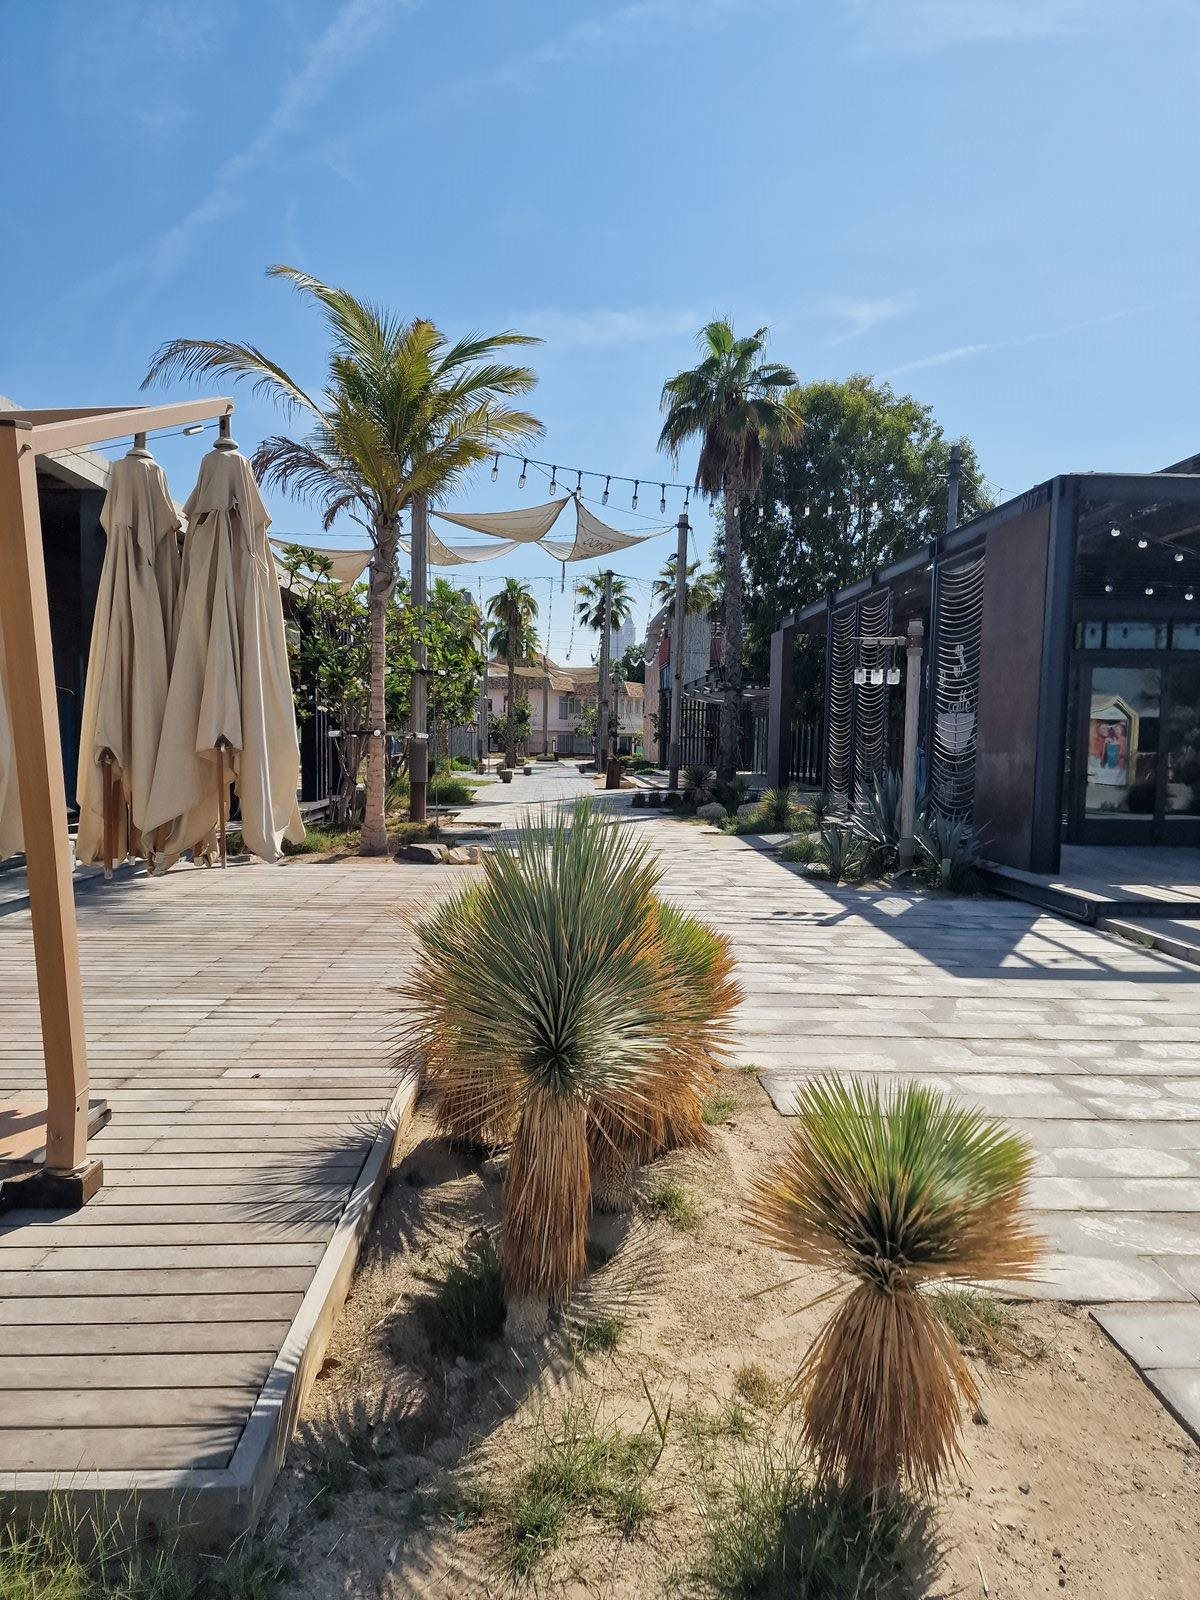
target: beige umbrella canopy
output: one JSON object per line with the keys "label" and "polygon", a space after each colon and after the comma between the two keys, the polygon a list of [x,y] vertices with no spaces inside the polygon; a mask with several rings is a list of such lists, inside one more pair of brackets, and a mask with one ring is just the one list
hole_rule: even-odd
{"label": "beige umbrella canopy", "polygon": [[300,759],[279,581],[266,535],[270,521],[249,464],[230,440],[220,439],[202,463],[198,482],[184,509],[187,520],[177,643],[145,828],[170,825],[168,849],[175,852],[203,841],[218,827],[223,832],[229,781],[237,782],[245,848],[269,862],[280,858],[283,838],[297,843],[305,837],[297,802]]}
{"label": "beige umbrella canopy", "polygon": [[161,469],[146,450],[137,448],[113,464],[101,519],[107,542],[92,633],[82,716],[77,791],[80,812],[76,859],[86,863],[103,861],[106,871],[127,853],[152,855],[155,841],[146,831],[146,819],[168,687],[176,627],[180,577],[179,520]]}
{"label": "beige umbrella canopy", "polygon": [[0,860],[23,850],[23,835],[17,778],[14,762],[13,738],[6,691],[6,673],[3,636],[0,632]]}

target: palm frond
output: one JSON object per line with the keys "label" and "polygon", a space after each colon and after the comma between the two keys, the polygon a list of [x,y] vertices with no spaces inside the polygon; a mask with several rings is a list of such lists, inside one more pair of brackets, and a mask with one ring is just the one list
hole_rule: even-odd
{"label": "palm frond", "polygon": [[140,387],[144,390],[155,384],[174,378],[199,379],[211,374],[239,381],[253,378],[252,393],[266,395],[287,407],[301,409],[319,415],[320,407],[286,371],[253,345],[221,340],[201,340],[180,338],[164,342],[152,358]]}

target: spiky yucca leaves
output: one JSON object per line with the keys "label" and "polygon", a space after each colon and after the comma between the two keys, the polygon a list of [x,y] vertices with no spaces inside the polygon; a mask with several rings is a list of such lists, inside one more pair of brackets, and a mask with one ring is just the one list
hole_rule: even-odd
{"label": "spiky yucca leaves", "polygon": [[608,826],[584,801],[566,818],[520,824],[513,847],[487,858],[485,882],[441,907],[416,930],[427,960],[404,988],[417,1011],[416,1035],[443,1084],[450,1082],[456,1116],[490,1126],[510,1116],[513,1126],[499,1248],[510,1299],[535,1300],[564,1294],[583,1273],[590,1180],[586,1135],[588,1102],[617,1091],[630,1096],[665,1044],[656,947],[646,939],[646,922],[660,872],[630,830]]}
{"label": "spiky yucca leaves", "polygon": [[916,1084],[889,1090],[828,1078],[808,1084],[798,1096],[796,1131],[786,1157],[753,1185],[750,1218],[767,1241],[796,1259],[858,1280],[803,1359],[790,1395],[800,1399],[810,1447],[819,1467],[865,1492],[891,1491],[903,1477],[925,1490],[935,1485],[955,1456],[962,1402],[976,1399],[975,1383],[956,1346],[920,1289],[926,1281],[1028,1276],[1036,1267],[1043,1244],[1029,1229],[1024,1203],[1033,1157],[1027,1143],[995,1121]]}
{"label": "spiky yucca leaves", "polygon": [[592,1103],[589,1120],[593,1205],[600,1210],[625,1210],[631,1202],[634,1168],[673,1148],[710,1148],[713,1138],[702,1117],[703,1104],[715,1085],[716,1071],[728,1047],[732,1014],[741,1000],[741,991],[733,977],[735,962],[727,939],[688,913],[659,900],[647,914],[646,947],[656,953],[665,1045],[631,1095],[618,1089]]}

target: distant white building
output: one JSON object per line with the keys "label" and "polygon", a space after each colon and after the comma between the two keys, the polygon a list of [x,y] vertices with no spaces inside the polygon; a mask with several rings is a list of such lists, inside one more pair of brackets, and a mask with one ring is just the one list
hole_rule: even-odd
{"label": "distant white building", "polygon": [[617,628],[612,633],[611,648],[612,658],[617,661],[625,652],[629,648],[638,642],[638,626],[631,615]]}

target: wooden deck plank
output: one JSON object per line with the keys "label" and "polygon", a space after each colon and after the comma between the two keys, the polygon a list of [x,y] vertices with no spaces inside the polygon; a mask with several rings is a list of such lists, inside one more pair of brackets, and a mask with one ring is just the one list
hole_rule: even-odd
{"label": "wooden deck plank", "polygon": [[35,1293],[19,1297],[0,1297],[0,1327],[78,1327],[108,1325],[159,1323],[167,1316],[179,1323],[221,1324],[228,1322],[271,1321],[294,1316],[302,1301],[301,1290],[271,1290],[255,1293],[224,1291],[173,1302],[159,1295],[96,1293],[67,1293],[43,1296]]}
{"label": "wooden deck plank", "polygon": [[80,1356],[84,1357],[148,1355],[176,1356],[204,1352],[275,1352],[288,1331],[289,1317],[268,1320],[233,1319],[204,1322],[159,1321],[98,1323],[34,1324],[6,1327],[1,1340],[5,1361],[18,1357]]}
{"label": "wooden deck plank", "polygon": [[[177,1354],[149,1353],[23,1354],[19,1357],[6,1352],[0,1356],[0,1407],[7,1425],[20,1414],[12,1409],[15,1391],[55,1390],[67,1394],[94,1390],[117,1391],[145,1390],[172,1393],[181,1389],[260,1389],[274,1359],[275,1351],[259,1349],[239,1352],[191,1352],[187,1361],[180,1361]],[[164,1400],[164,1416],[170,1411]]]}
{"label": "wooden deck plank", "polygon": [[68,1492],[73,1475],[91,1471],[154,1471],[166,1469],[208,1469],[226,1466],[242,1430],[241,1421],[184,1426],[100,1427],[0,1427],[0,1473],[51,1473],[59,1477],[59,1490]]}

